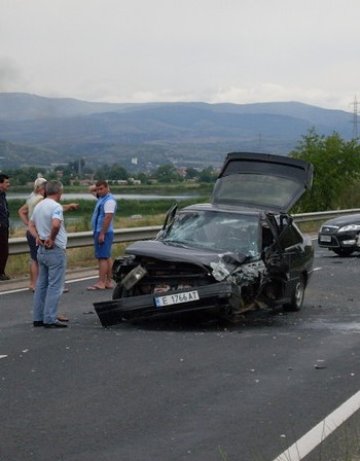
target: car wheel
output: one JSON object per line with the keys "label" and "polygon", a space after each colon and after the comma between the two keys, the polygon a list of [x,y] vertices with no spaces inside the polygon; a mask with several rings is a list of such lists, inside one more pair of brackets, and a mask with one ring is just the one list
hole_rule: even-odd
{"label": "car wheel", "polygon": [[301,308],[303,304],[305,292],[305,284],[304,279],[305,278],[301,277],[296,284],[291,295],[291,299],[290,302],[284,305],[284,309],[287,311],[299,311]]}
{"label": "car wheel", "polygon": [[338,248],[331,250],[333,251],[338,255],[342,257],[350,256],[353,252],[354,250],[350,248]]}

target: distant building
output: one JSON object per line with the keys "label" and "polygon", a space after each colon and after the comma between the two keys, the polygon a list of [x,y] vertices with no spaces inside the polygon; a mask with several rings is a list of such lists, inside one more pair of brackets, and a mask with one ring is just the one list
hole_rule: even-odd
{"label": "distant building", "polygon": [[129,184],[135,185],[139,185],[141,184],[141,180],[132,178],[131,177],[127,179],[128,183]]}

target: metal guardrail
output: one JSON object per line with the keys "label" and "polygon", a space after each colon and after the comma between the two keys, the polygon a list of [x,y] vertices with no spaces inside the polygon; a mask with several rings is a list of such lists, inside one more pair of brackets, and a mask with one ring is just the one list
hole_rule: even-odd
{"label": "metal guardrail", "polygon": [[346,209],[344,210],[338,210],[318,212],[305,213],[301,214],[294,214],[293,216],[296,222],[301,222],[318,221],[330,219],[338,216],[345,215],[360,213],[360,209]]}
{"label": "metal guardrail", "polygon": [[[148,226],[146,227],[130,228],[118,229],[114,230],[114,243],[124,243],[154,238],[161,228],[163,226]],[[293,215],[295,222],[303,222],[327,220],[333,217],[349,214],[360,213],[360,209],[349,209],[345,210],[341,210],[296,214]],[[86,231],[84,232],[80,232],[68,233],[68,243],[67,248],[73,248],[88,247],[93,245],[92,231]],[[11,255],[24,254],[30,252],[26,238],[9,238],[9,250]]]}
{"label": "metal guardrail", "polygon": [[[123,243],[154,238],[162,226],[147,226],[149,227],[130,228],[118,229],[114,230],[114,243]],[[85,231],[83,232],[78,232],[68,233],[68,241],[67,248],[77,248],[93,246],[93,235],[91,231]],[[29,251],[29,247],[26,238],[20,237],[22,238],[9,238],[9,253],[12,255],[28,253]]]}

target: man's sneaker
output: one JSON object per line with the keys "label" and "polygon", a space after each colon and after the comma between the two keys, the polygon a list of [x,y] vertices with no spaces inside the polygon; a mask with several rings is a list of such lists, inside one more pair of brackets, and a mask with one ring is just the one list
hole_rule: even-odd
{"label": "man's sneaker", "polygon": [[33,324],[34,327],[40,327],[44,326],[44,325],[43,321],[34,321]]}
{"label": "man's sneaker", "polygon": [[66,328],[67,326],[67,325],[60,322],[56,322],[54,323],[44,323],[44,325],[42,325],[46,328]]}
{"label": "man's sneaker", "polygon": [[0,281],[6,281],[10,280],[10,277],[8,275],[4,274],[0,274]]}

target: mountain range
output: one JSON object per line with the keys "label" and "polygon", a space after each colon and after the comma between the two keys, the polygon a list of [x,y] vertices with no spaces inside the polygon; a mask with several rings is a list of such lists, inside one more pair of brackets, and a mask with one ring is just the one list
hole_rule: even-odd
{"label": "mountain range", "polygon": [[94,167],[104,164],[119,164],[129,171],[135,170],[144,171],[166,163],[203,168],[210,165],[219,166],[227,153],[233,151],[248,151],[276,153],[286,156],[313,127],[318,134],[327,135],[336,132],[346,139],[351,139],[353,131],[353,114],[345,111],[326,109],[297,102],[279,102],[248,104],[211,104],[199,102],[147,103],[103,103],[82,101],[74,99],[49,98],[23,93],[0,93],[0,169],[27,166],[48,166],[67,163],[82,158],[88,166]]}

